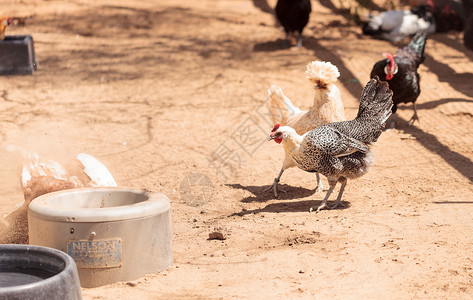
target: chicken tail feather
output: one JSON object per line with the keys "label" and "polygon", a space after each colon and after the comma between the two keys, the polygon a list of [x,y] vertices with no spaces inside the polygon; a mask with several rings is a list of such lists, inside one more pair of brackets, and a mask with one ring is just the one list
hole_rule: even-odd
{"label": "chicken tail feather", "polygon": [[293,104],[289,98],[284,95],[281,88],[277,86],[273,85],[268,89],[268,95],[270,102],[270,112],[273,124],[286,124],[289,118],[296,113],[300,112],[300,109]]}
{"label": "chicken tail feather", "polygon": [[393,105],[392,98],[393,93],[389,88],[388,82],[380,81],[379,76],[376,76],[370,80],[364,89],[361,96],[358,114],[356,118],[360,121],[369,122],[375,130],[381,130],[392,113],[391,109]]}

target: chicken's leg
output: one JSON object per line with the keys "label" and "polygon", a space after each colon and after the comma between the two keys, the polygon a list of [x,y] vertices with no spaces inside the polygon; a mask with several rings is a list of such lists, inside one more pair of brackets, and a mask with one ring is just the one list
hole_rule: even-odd
{"label": "chicken's leg", "polygon": [[321,192],[325,189],[323,189],[323,185],[320,174],[318,173],[316,173],[317,181],[317,185],[315,189],[315,192]]}
{"label": "chicken's leg", "polygon": [[[331,181],[333,182],[329,182],[330,186],[329,190],[328,190],[326,195],[321,204],[317,207],[316,212],[318,212],[324,208],[328,207],[327,202],[327,201],[329,197],[333,191],[336,185],[336,180],[335,182]],[[314,207],[310,207],[309,212],[313,212],[314,211]]]}
{"label": "chicken's leg", "polygon": [[390,118],[390,128],[388,129],[395,129],[396,122],[395,120],[397,117],[396,113],[392,113],[391,117]]}
{"label": "chicken's leg", "polygon": [[297,36],[298,36],[297,46],[295,47],[300,48],[302,45],[302,33],[300,32],[299,31]]}
{"label": "chicken's leg", "polygon": [[414,114],[410,120],[409,121],[408,123],[411,127],[414,123],[416,119],[420,125],[420,121],[418,115],[417,116],[416,104],[417,103],[413,102],[413,106]]}
{"label": "chicken's leg", "polygon": [[345,177],[343,181],[341,181],[341,187],[339,193],[337,197],[336,202],[330,209],[333,209],[339,206],[345,207],[345,205],[341,203],[341,199],[344,191],[344,189],[347,183],[347,179]]}
{"label": "chicken's leg", "polygon": [[278,185],[279,182],[282,175],[284,171],[284,169],[282,168],[277,178],[275,178],[273,184],[271,186],[264,190],[265,191],[267,191],[273,189],[274,195],[276,198],[278,195],[278,191],[282,192],[286,192],[286,191],[279,188]]}
{"label": "chicken's leg", "polygon": [[285,48],[289,48],[290,46],[290,33],[288,32],[286,32],[286,35],[283,46]]}

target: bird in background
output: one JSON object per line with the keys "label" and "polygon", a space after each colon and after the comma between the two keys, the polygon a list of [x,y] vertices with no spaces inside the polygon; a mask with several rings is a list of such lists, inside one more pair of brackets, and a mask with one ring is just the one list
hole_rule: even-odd
{"label": "bird in background", "polygon": [[5,38],[5,32],[7,27],[11,25],[13,21],[12,17],[8,16],[2,16],[4,17],[0,17],[0,41],[4,40]]}
{"label": "bird in background", "polygon": [[462,31],[464,26],[465,18],[465,14],[462,3],[463,2],[468,1],[466,0],[426,0],[426,4],[430,6],[430,10],[432,11],[436,27],[435,32]]}
{"label": "bird in background", "polygon": [[106,167],[91,155],[83,153],[77,155],[76,159],[69,163],[67,169],[55,160],[40,158],[38,154],[18,146],[11,145],[7,147],[8,152],[20,152],[23,158],[23,163],[21,175],[21,184],[25,201],[16,206],[16,208],[7,214],[0,218],[0,234],[3,238],[2,240],[7,243],[24,244],[28,244],[28,226],[27,217],[29,204],[37,197],[52,192],[83,187],[113,187],[117,186],[116,181]]}
{"label": "bird in background", "polygon": [[[374,155],[370,148],[378,139],[384,128],[386,121],[390,117],[393,104],[392,99],[392,93],[386,82],[382,82],[378,77],[374,77],[368,83],[362,92],[357,116],[354,120],[337,122],[322,125],[302,135],[298,134],[292,127],[276,125],[270,134],[269,140],[273,140],[278,143],[285,142],[285,147],[291,151],[293,163],[299,168],[308,172],[318,172],[327,177],[330,187],[321,204],[316,208],[317,212],[328,207],[327,201],[339,181],[341,186],[335,205],[329,208],[335,208],[342,204],[341,200],[348,179],[354,179],[364,175],[368,172],[374,161]],[[311,206],[310,211],[315,210]]]}
{"label": "bird in background", "polygon": [[23,164],[21,176],[21,182],[26,203],[28,204],[37,197],[47,193],[63,190],[85,187],[116,187],[117,183],[106,167],[99,161],[91,155],[83,153],[78,154],[75,160],[70,163],[68,170],[55,160],[49,159],[41,159],[37,153],[13,145],[6,148],[11,152],[19,151],[23,157]]}
{"label": "bird in background", "polygon": [[[374,66],[370,74],[371,78],[377,75],[380,79],[388,82],[390,88],[393,92],[393,104],[392,113],[396,113],[398,104],[403,103],[412,103],[414,112],[413,116],[409,121],[409,125],[413,125],[414,121],[420,122],[417,112],[416,105],[416,101],[421,92],[420,87],[420,76],[418,72],[418,68],[423,62],[425,58],[424,53],[427,37],[427,32],[422,32],[415,35],[407,46],[399,49],[394,56],[384,52],[385,59],[377,62]],[[391,124],[392,129],[395,122],[393,117]]]}
{"label": "bird in background", "polygon": [[286,34],[285,44],[286,48],[290,42],[293,46],[292,40],[297,40],[297,47],[302,47],[302,32],[309,20],[311,11],[311,4],[310,0],[278,0],[275,9],[276,17],[279,22],[283,27]]}
{"label": "bird in background", "polygon": [[469,50],[473,51],[473,0],[463,0],[463,6],[465,13],[465,19],[466,17],[465,26],[463,40],[464,44]]}
{"label": "bird in background", "polygon": [[[301,110],[293,104],[289,98],[284,95],[281,88],[274,85],[268,90],[268,96],[270,100],[270,113],[273,124],[278,124],[290,126],[296,131],[296,133],[301,135],[321,125],[328,123],[346,120],[344,112],[344,108],[338,87],[335,85],[340,75],[338,68],[329,62],[317,61],[312,61],[307,66],[306,73],[307,77],[314,87],[315,93],[312,107],[306,111]],[[283,142],[285,157],[279,175],[275,178],[273,183],[267,190],[273,189],[276,198],[279,191],[285,191],[278,188],[278,184],[283,173],[286,169],[296,166],[292,153],[291,147],[285,142]],[[323,186],[322,181],[318,173],[316,173],[317,179],[316,191],[319,192],[323,190]]]}
{"label": "bird in background", "polygon": [[419,32],[423,32],[432,33],[436,32],[436,25],[433,14],[434,5],[432,1],[430,0],[426,3],[406,10],[391,10],[382,12],[377,15],[368,15],[365,22],[363,22],[362,29],[363,34],[372,36],[394,42],[401,42],[402,40]]}

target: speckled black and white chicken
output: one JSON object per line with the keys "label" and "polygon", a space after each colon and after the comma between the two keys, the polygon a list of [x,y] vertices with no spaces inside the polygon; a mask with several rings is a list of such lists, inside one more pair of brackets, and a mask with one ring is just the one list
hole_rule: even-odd
{"label": "speckled black and white chicken", "polygon": [[[315,61],[308,63],[306,72],[307,78],[313,83],[315,91],[313,106],[308,111],[303,111],[293,104],[289,98],[284,95],[281,88],[273,85],[268,91],[268,95],[270,104],[270,114],[273,124],[278,124],[291,126],[298,134],[303,134],[323,124],[346,120],[344,112],[344,108],[339,89],[335,84],[340,74],[337,67],[330,62]],[[279,175],[275,178],[273,183],[267,190],[272,189],[276,198],[279,191],[286,191],[279,189],[278,184],[284,171],[296,166],[290,156],[290,150],[287,149],[284,142],[285,157]],[[317,181],[316,191],[319,192],[323,190],[323,186],[322,181],[318,173],[316,173]]]}
{"label": "speckled black and white chicken", "polygon": [[[317,207],[317,211],[327,207],[327,201],[338,181],[342,184],[335,204],[332,208],[339,206],[347,180],[357,178],[367,173],[374,161],[374,155],[369,147],[376,142],[385,126],[386,120],[390,117],[393,104],[392,99],[392,93],[387,84],[376,77],[369,81],[362,93],[357,117],[352,120],[325,124],[302,135],[297,134],[295,130],[288,126],[282,126],[276,125],[271,132],[269,139],[279,143],[283,140],[292,147],[291,156],[298,168],[308,172],[318,172],[327,177],[330,187],[322,203]],[[310,211],[314,210],[311,206]]]}

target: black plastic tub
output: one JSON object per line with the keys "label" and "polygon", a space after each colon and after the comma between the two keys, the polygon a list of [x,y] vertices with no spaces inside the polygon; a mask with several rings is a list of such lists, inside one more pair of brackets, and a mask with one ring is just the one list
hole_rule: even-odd
{"label": "black plastic tub", "polygon": [[39,300],[45,299],[49,300],[60,299],[66,299],[71,300],[82,299],[80,284],[76,265],[73,259],[65,253],[55,249],[45,247],[26,245],[0,245],[0,300],[26,300],[30,299]]}
{"label": "black plastic tub", "polygon": [[37,69],[37,63],[34,48],[33,38],[29,35],[23,36],[6,36],[4,40],[0,42],[0,75],[32,75]]}

